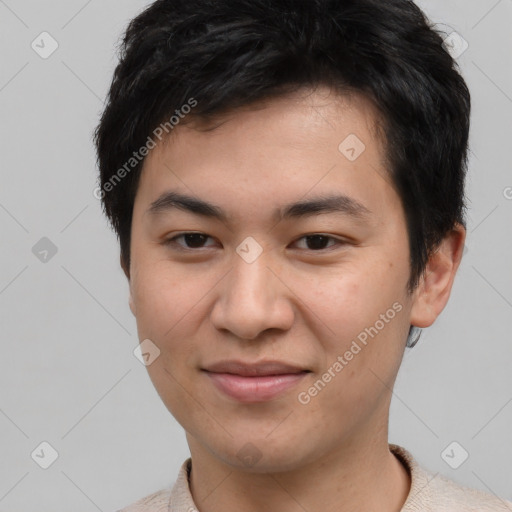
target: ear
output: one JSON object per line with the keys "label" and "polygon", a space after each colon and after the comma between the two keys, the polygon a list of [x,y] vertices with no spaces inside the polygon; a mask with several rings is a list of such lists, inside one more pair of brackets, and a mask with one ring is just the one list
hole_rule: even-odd
{"label": "ear", "polygon": [[427,264],[426,270],[414,292],[413,305],[411,311],[410,324],[422,328],[431,326],[444,308],[449,298],[455,277],[462,257],[466,235],[465,227],[457,223],[455,227],[447,234],[433,254],[431,255]]}

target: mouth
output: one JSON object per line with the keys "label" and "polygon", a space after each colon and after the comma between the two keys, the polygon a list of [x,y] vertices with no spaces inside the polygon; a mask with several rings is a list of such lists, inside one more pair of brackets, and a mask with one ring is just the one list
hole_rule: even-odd
{"label": "mouth", "polygon": [[247,377],[297,374],[308,370],[300,366],[278,361],[264,361],[256,363],[251,363],[235,360],[222,361],[206,366],[203,370],[214,373],[232,374]]}
{"label": "mouth", "polygon": [[244,363],[239,361],[226,361],[214,364],[202,369],[213,384],[223,395],[240,402],[247,403],[264,402],[277,397],[298,384],[311,371],[297,366],[275,361],[270,361],[253,364]]}

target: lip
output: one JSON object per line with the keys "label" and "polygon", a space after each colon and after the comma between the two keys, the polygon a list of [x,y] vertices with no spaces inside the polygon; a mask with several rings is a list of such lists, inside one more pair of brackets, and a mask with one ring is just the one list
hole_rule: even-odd
{"label": "lip", "polygon": [[276,375],[295,374],[300,373],[307,370],[298,366],[279,361],[263,361],[255,363],[247,363],[237,360],[230,360],[226,361],[222,361],[209,365],[203,369],[209,372],[217,373],[232,374],[247,377]]}
{"label": "lip", "polygon": [[282,394],[294,386],[311,371],[285,363],[276,361],[269,361],[253,364],[249,364],[238,361],[224,361],[209,366],[203,370],[218,390],[229,397],[240,402],[251,403],[268,401]]}
{"label": "lip", "polygon": [[257,376],[248,377],[234,374],[224,373],[217,373],[205,371],[206,375],[210,378],[215,386],[226,395],[238,401],[247,403],[262,402],[270,400],[285,392],[295,385],[307,375],[307,371],[291,374]]}

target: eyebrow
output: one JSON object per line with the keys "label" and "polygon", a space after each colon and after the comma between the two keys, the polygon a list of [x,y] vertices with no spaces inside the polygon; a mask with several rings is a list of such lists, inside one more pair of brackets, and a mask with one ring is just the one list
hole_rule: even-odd
{"label": "eyebrow", "polygon": [[[355,199],[343,194],[337,194],[317,197],[307,200],[295,202],[273,211],[273,219],[280,220],[294,219],[312,216],[318,214],[340,213],[359,220],[364,220],[372,214],[371,210]],[[179,209],[197,215],[218,220],[224,223],[229,223],[229,216],[220,207],[199,198],[175,192],[170,191],[164,193],[152,203],[146,212],[153,216],[168,212],[174,209]]]}

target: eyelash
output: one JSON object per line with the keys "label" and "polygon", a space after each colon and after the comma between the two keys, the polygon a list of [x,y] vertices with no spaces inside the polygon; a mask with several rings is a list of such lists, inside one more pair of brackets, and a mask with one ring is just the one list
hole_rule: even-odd
{"label": "eyelash", "polygon": [[[204,236],[212,240],[212,237],[204,233],[198,232],[183,232],[163,242],[164,246],[174,246],[177,250],[189,252],[197,252],[206,248],[195,248],[183,247],[175,241],[180,238],[184,237],[188,235],[197,235]],[[304,235],[296,240],[301,240],[310,237],[322,237],[331,241],[335,241],[338,246],[344,246],[348,243],[332,236],[319,233],[311,233],[313,234]],[[315,249],[302,249],[311,252],[318,253],[333,250],[334,245],[326,248],[314,250]]]}

